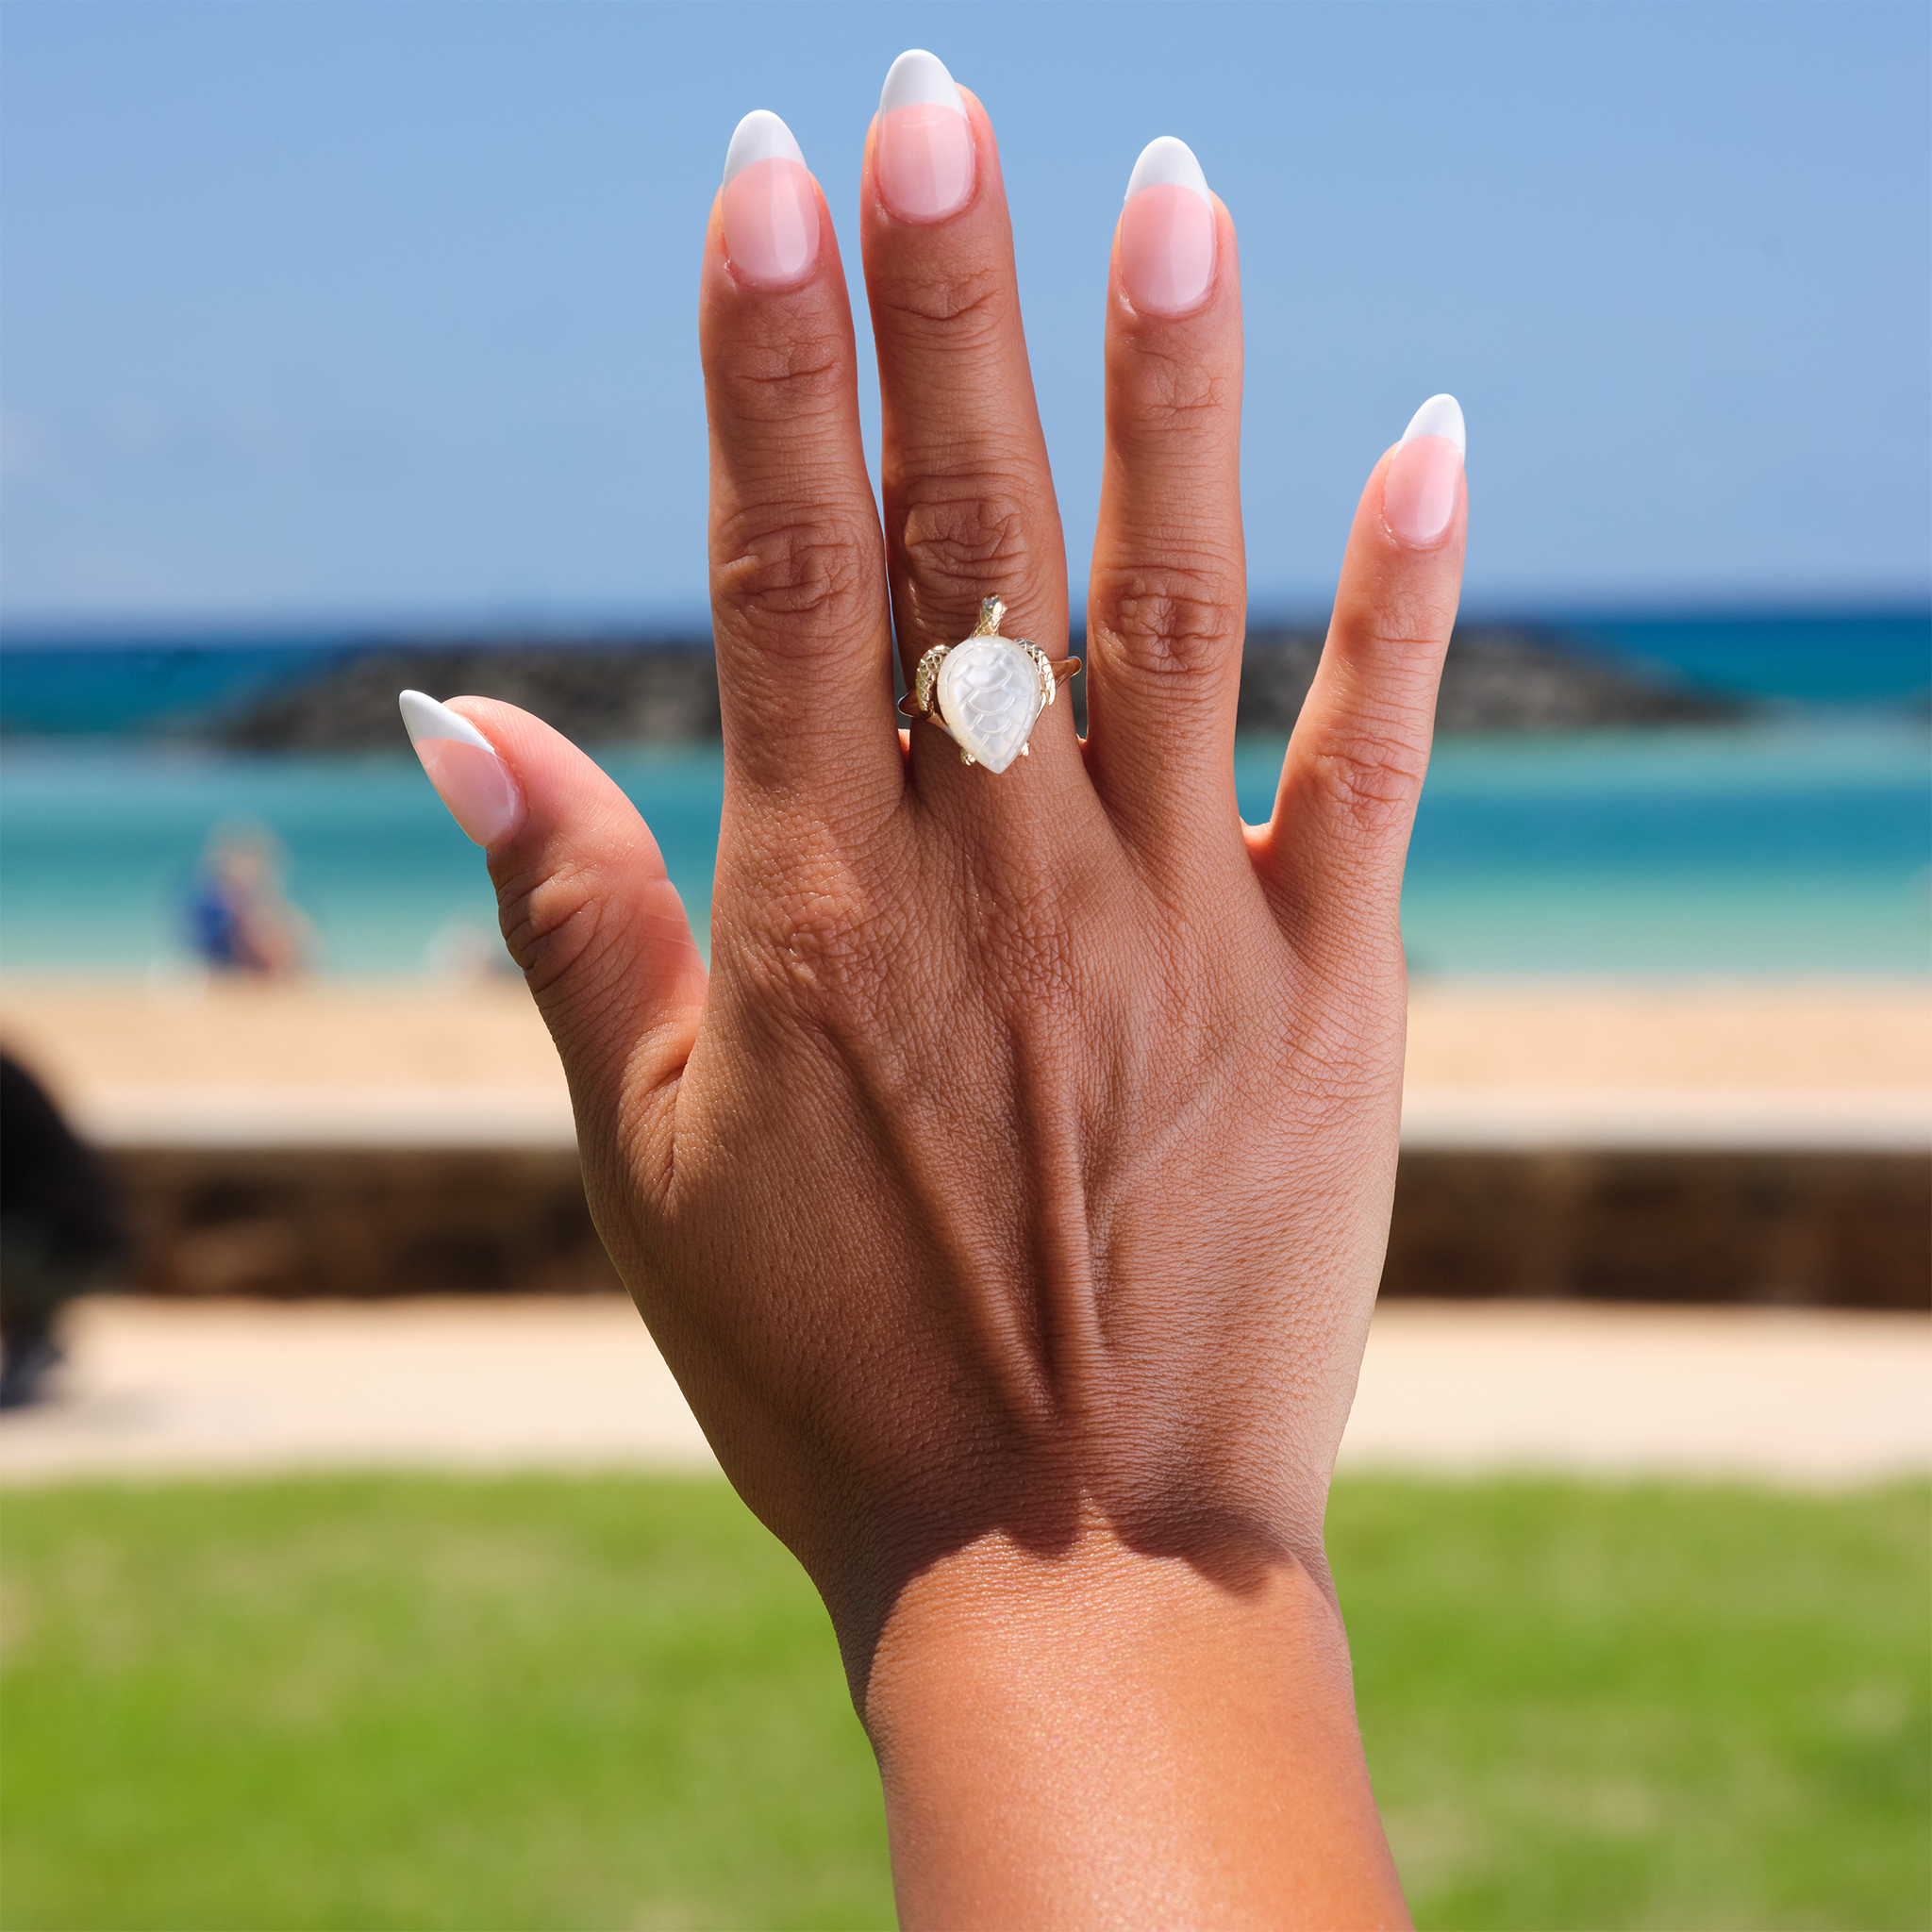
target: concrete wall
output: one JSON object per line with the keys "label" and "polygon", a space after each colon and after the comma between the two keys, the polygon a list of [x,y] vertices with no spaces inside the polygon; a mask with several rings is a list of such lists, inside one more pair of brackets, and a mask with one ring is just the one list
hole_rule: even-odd
{"label": "concrete wall", "polygon": [[[1407,1149],[1401,1162],[1384,1293],[1448,1297],[1559,1296],[1659,1302],[1769,1302],[1920,1309],[1932,1304],[1932,1165],[1921,1152],[1491,1150]],[[130,1286],[153,1293],[374,1297],[429,1291],[577,1291],[612,1288],[616,1277],[588,1216],[575,1153],[560,1149],[188,1148],[123,1146],[108,1156],[125,1197],[135,1241]]]}
{"label": "concrete wall", "polygon": [[1454,1297],[1573,1296],[1589,1299],[1689,1303],[1771,1303],[1906,1309],[1932,1305],[1932,1164],[1918,1151],[1507,1151],[1405,1150],[1400,1166],[1384,1293]]}

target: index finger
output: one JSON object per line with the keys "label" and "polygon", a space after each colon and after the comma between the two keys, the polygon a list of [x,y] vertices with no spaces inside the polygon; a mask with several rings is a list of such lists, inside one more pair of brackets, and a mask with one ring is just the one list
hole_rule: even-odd
{"label": "index finger", "polygon": [[828,209],[791,134],[777,115],[760,109],[744,117],[733,138],[705,244],[699,331],[710,435],[709,569],[727,777],[766,792],[887,807],[903,790],[904,769],[896,733],[882,535],[860,445],[853,324]]}

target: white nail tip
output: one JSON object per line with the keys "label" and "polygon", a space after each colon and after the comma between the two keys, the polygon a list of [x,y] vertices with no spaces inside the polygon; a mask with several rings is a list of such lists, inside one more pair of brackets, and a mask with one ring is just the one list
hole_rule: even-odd
{"label": "white nail tip", "polygon": [[948,69],[934,54],[915,48],[900,55],[888,72],[881,93],[879,111],[882,115],[898,108],[918,105],[933,105],[947,108],[964,117],[965,107]]}
{"label": "white nail tip", "polygon": [[419,691],[405,689],[399,695],[399,708],[412,746],[428,740],[447,740],[476,746],[495,756],[494,748],[476,727],[447,706]]}
{"label": "white nail tip", "polygon": [[804,165],[803,152],[785,122],[772,110],[757,109],[746,114],[737,125],[727,148],[722,184],[726,185],[741,172],[758,162],[773,159],[787,159]]}
{"label": "white nail tip", "polygon": [[1402,444],[1424,436],[1440,437],[1454,442],[1459,455],[1466,455],[1466,439],[1463,414],[1457,398],[1445,392],[1432,396],[1418,408],[1400,440]]}
{"label": "white nail tip", "polygon": [[1212,205],[1206,176],[1194,154],[1185,142],[1171,136],[1161,136],[1149,142],[1141,152],[1131,174],[1124,199],[1129,199],[1144,189],[1161,184],[1188,188]]}

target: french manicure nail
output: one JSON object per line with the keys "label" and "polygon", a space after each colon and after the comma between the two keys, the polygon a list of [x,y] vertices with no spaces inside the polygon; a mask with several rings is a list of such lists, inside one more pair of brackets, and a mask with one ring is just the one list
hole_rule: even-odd
{"label": "french manicure nail", "polygon": [[525,797],[515,778],[486,738],[471,723],[446,706],[416,691],[405,690],[399,695],[399,708],[411,742],[435,790],[468,838],[486,849],[502,841],[521,825],[525,810]]}
{"label": "french manicure nail", "polygon": [[1189,145],[1176,138],[1163,135],[1144,147],[1130,175],[1120,229],[1121,263],[1126,292],[1135,308],[1162,317],[1176,317],[1198,306],[1212,285],[1216,256],[1216,219],[1205,175]]}
{"label": "french manicure nail", "polygon": [[1430,545],[1442,536],[1454,517],[1466,448],[1463,414],[1455,396],[1443,392],[1431,397],[1414,413],[1385,475],[1384,520],[1397,539],[1416,547]]}
{"label": "french manicure nail", "polygon": [[769,110],[756,109],[740,121],[728,146],[723,183],[722,217],[727,256],[737,275],[757,287],[789,287],[804,279],[817,262],[820,242],[818,194],[796,140],[781,118]]}
{"label": "french manicure nail", "polygon": [[926,224],[940,221],[964,208],[972,197],[975,176],[975,158],[971,127],[958,89],[943,63],[929,52],[914,49],[902,54],[890,69],[881,93],[874,172],[878,192],[889,211],[906,222]]}

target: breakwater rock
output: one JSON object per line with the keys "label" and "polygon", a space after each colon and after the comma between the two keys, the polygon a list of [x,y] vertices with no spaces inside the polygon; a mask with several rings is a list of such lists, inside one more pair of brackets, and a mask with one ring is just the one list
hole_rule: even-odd
{"label": "breakwater rock", "polygon": [[366,649],[311,679],[280,690],[216,721],[210,734],[223,745],[252,750],[340,750],[396,747],[403,740],[396,695],[404,689],[418,689],[441,698],[463,694],[489,695],[530,711],[576,742],[700,742],[720,738],[720,708],[714,661],[708,641],[684,645],[652,641],[586,643],[548,641],[526,643],[423,643]]}
{"label": "breakwater rock", "polygon": [[[228,746],[258,750],[339,750],[392,747],[402,742],[395,694],[406,687],[438,695],[487,694],[528,709],[577,742],[703,742],[720,736],[719,698],[709,641],[546,641],[429,642],[370,647],[211,722],[208,736]],[[1536,732],[1621,724],[1719,723],[1741,717],[1749,708],[1736,699],[1686,687],[1662,670],[1586,652],[1538,629],[1458,627],[1445,666],[1438,716],[1444,732]],[[1319,663],[1323,638],[1313,630],[1258,628],[1249,634],[1243,654],[1238,729],[1282,736],[1292,728]],[[1085,728],[1085,677],[1073,684],[1076,722]]]}
{"label": "breakwater rock", "polygon": [[[1527,627],[1457,626],[1446,659],[1437,706],[1437,729],[1443,732],[1537,732],[1630,724],[1705,724],[1735,721],[1752,708],[1733,696],[1690,688],[1664,669],[1587,651],[1546,632]],[[1283,735],[1292,728],[1319,664],[1324,638],[1314,630],[1251,630],[1243,653],[1238,729]]]}

